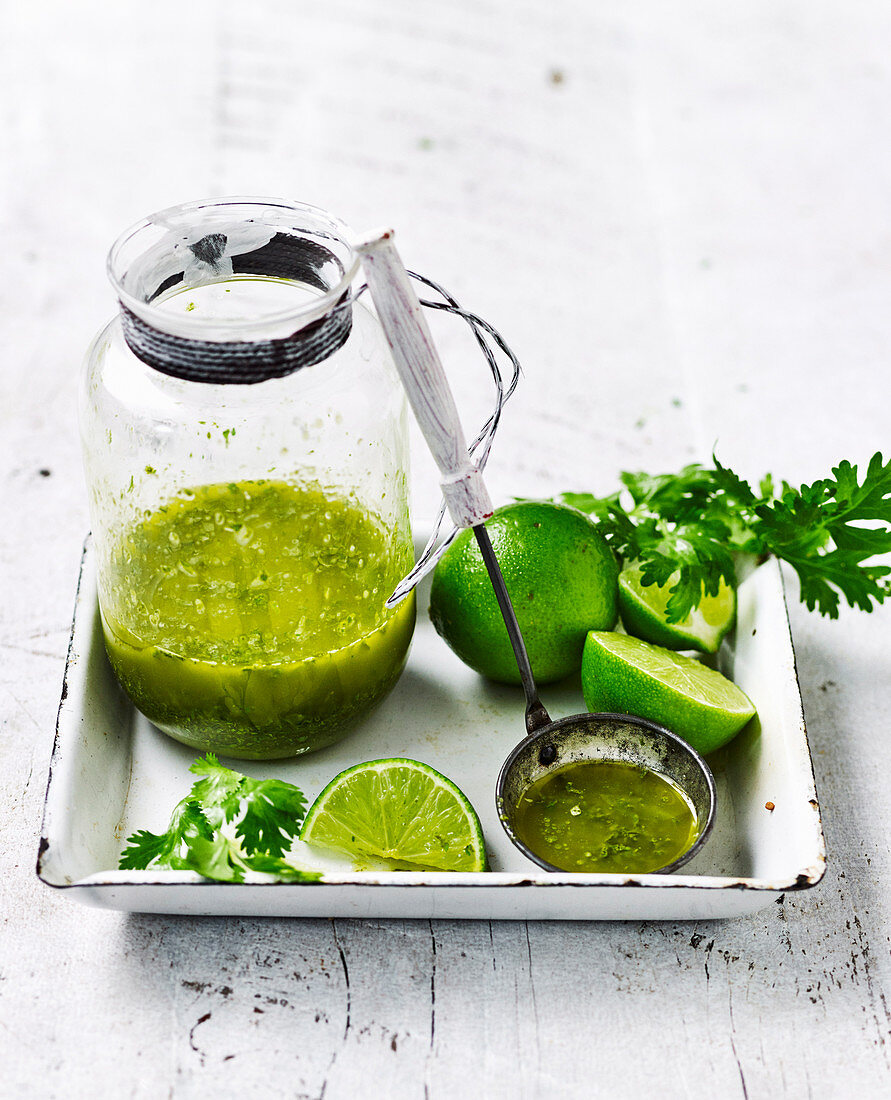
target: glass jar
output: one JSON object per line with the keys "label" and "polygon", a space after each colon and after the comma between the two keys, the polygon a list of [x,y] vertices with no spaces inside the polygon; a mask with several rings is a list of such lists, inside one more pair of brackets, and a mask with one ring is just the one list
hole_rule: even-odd
{"label": "glass jar", "polygon": [[88,351],[80,394],[80,419],[106,649],[117,678],[138,709],[165,732],[188,745],[240,758],[271,759],[312,751],[340,739],[392,689],[405,663],[416,615],[412,597],[388,611],[384,603],[412,562],[407,483],[408,446],[405,399],[377,318],[349,293],[358,264],[342,223],[314,208],[281,200],[233,199],[185,204],[153,215],[121,235],[109,254],[108,271],[120,301],[120,314],[101,331]]}

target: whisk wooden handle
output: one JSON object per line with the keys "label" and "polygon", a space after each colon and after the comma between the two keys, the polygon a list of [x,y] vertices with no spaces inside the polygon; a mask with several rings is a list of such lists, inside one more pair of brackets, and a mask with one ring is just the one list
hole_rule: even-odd
{"label": "whisk wooden handle", "polygon": [[367,235],[353,244],[361,256],[370,291],[397,368],[416,418],[442,476],[441,487],[453,521],[460,527],[471,527],[481,523],[492,514],[492,505],[481,475],[470,458],[455,402],[421,307],[392,239],[394,231],[387,229]]}

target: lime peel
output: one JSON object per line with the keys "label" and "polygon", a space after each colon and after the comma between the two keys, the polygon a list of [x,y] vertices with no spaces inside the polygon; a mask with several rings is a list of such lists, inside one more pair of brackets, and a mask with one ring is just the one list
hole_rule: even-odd
{"label": "lime peel", "polygon": [[[618,619],[617,582],[619,567],[614,555],[591,518],[573,508],[542,501],[523,501],[498,508],[486,524],[523,636],[535,678],[539,684],[555,682],[578,671],[586,632],[591,629],[611,629]],[[434,570],[430,594],[430,619],[438,633],[464,663],[488,679],[508,683],[521,683],[514,653],[489,576],[471,529],[463,530],[445,552]]]}
{"label": "lime peel", "polygon": [[701,753],[710,753],[730,741],[757,712],[747,695],[727,678],[694,659],[628,635],[591,630],[586,639],[582,665],[582,686],[586,705],[591,712],[603,711],[633,714],[659,723],[678,735]]}

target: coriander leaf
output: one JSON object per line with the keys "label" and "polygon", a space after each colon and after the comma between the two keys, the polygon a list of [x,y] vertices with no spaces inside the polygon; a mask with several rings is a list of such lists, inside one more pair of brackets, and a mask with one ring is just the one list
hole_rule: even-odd
{"label": "coriander leaf", "polygon": [[245,862],[248,868],[253,871],[270,874],[284,881],[303,882],[316,882],[322,877],[319,872],[305,871],[282,859],[263,853],[259,853],[247,858]]}
{"label": "coriander leaf", "polygon": [[832,470],[834,477],[803,485],[797,491],[784,482],[781,498],[757,506],[752,529],[766,550],[788,562],[798,574],[802,599],[808,608],[837,618],[840,593],[850,606],[869,611],[891,593],[891,567],[868,560],[891,551],[891,460],[885,465],[879,452],[870,461],[862,485],[858,480],[857,467],[845,460]]}
{"label": "coriander leaf", "polygon": [[167,832],[163,834],[154,834],[144,829],[130,836],[127,841],[128,846],[121,855],[118,866],[122,869],[146,869],[151,865],[170,866],[172,859],[176,857],[182,844],[196,837],[208,838],[212,835],[211,828],[199,805],[189,795],[174,807]]}
{"label": "coriander leaf", "polygon": [[202,777],[192,787],[190,797],[203,807],[213,825],[218,826],[228,817],[225,808],[229,799],[238,789],[244,777],[240,774],[220,764],[215,754],[208,752],[203,759],[198,757],[188,769],[194,774]]}
{"label": "coriander leaf", "polygon": [[686,518],[694,504],[712,491],[713,473],[698,464],[692,464],[685,467],[677,474],[650,475],[645,473],[624,472],[619,479],[630,494],[638,510],[644,509],[661,517]]}
{"label": "coriander leaf", "polygon": [[183,855],[175,858],[171,862],[171,868],[178,870],[192,870],[207,878],[225,882],[242,882],[244,878],[244,865],[236,845],[220,832],[215,832],[212,838],[200,837],[191,838]]}
{"label": "coriander leaf", "polygon": [[195,871],[204,877],[223,882],[243,883],[247,872],[272,875],[280,881],[295,882],[315,882],[321,878],[321,873],[304,870],[282,858],[263,852],[248,856],[237,842],[218,832],[211,840],[201,837],[193,839],[189,844],[184,855],[175,859],[172,863],[173,869]]}
{"label": "coriander leaf", "polygon": [[287,851],[302,822],[306,807],[305,797],[299,789],[291,784],[277,780],[258,780],[244,777],[238,791],[231,795],[226,807],[236,798],[245,811],[236,828],[236,835],[242,840],[245,851],[249,854],[264,853],[280,857]]}
{"label": "coriander leaf", "polygon": [[659,525],[643,533],[649,536],[638,540],[637,563],[642,570],[641,582],[645,586],[652,583],[664,585],[677,574],[671,587],[665,614],[669,622],[681,622],[698,605],[704,595],[717,595],[722,578],[728,585],[735,586],[736,580],[733,558],[729,548],[730,530],[722,521],[702,521],[698,524],[687,523],[675,525],[670,531]]}
{"label": "coriander leaf", "polygon": [[615,508],[621,513],[619,502],[619,492],[608,498],[596,498],[591,494],[565,493],[555,499],[560,503],[574,507],[593,516],[599,520],[609,520]]}
{"label": "coriander leaf", "polygon": [[142,830],[130,837],[118,865],[123,869],[163,868],[194,871],[208,878],[224,882],[243,882],[247,871],[270,874],[283,881],[316,881],[320,876],[313,872],[303,871],[283,858],[299,828],[305,814],[306,798],[296,786],[277,780],[256,780],[224,767],[211,752],[193,762],[190,770],[199,777],[186,797],[175,807],[167,832],[161,835]]}
{"label": "coriander leaf", "polygon": [[[732,548],[739,541],[736,529],[737,520],[722,503],[708,514],[704,504],[705,494],[715,491],[712,473],[698,466],[688,466],[672,480],[673,475],[622,474],[622,478],[632,502],[632,507],[626,508],[619,497],[593,498],[583,501],[612,550],[627,564],[634,563],[642,569],[642,583],[663,585],[674,578],[666,614],[670,622],[682,621],[699,603],[703,594],[716,595],[722,578],[730,585],[736,584]],[[569,494],[564,494],[560,502],[568,502]]]}
{"label": "coriander leaf", "polygon": [[[755,505],[757,499],[750,486],[730,469],[723,466],[713,455],[714,473],[714,484],[725,496],[728,500],[748,505]],[[772,495],[772,480],[769,475],[762,481],[760,488],[763,495]]]}
{"label": "coriander leaf", "polygon": [[157,860],[166,858],[170,853],[168,834],[154,834],[146,830],[139,830],[127,839],[127,847],[121,855],[119,862],[120,869],[146,869]]}
{"label": "coriander leaf", "polygon": [[871,460],[861,483],[856,466],[845,459],[832,470],[833,476],[796,489],[766,474],[756,490],[713,456],[712,468],[693,463],[675,474],[621,473],[622,490],[605,498],[583,493],[566,493],[556,499],[590,513],[612,550],[627,564],[639,566],[643,585],[672,583],[666,615],[669,622],[678,622],[698,606],[703,594],[716,595],[721,579],[735,585],[734,561],[739,555],[776,556],[784,560],[798,573],[802,600],[808,607],[837,618],[840,599],[868,611],[891,594],[891,566],[869,560],[891,551],[891,467],[878,452]]}

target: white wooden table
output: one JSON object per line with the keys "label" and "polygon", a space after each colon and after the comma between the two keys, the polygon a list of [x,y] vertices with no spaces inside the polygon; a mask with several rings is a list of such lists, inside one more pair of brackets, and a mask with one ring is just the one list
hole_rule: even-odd
{"label": "white wooden table", "polygon": [[[889,900],[891,610],[826,622],[793,605],[793,629],[831,865],[823,884],[744,921],[604,924],[189,919],[127,916],[82,908],[38,883],[33,868],[80,545],[87,523],[75,417],[75,377],[86,342],[115,307],[103,273],[105,250],[118,231],[147,212],[186,199],[233,193],[285,195],[330,208],[358,228],[394,224],[405,261],[442,282],[507,335],[527,371],[492,452],[489,483],[497,499],[577,489],[611,490],[619,469],[670,470],[711,451],[753,479],[769,469],[795,483],[820,477],[844,456],[862,463],[891,442],[891,11],[886,4],[769,0],[740,4],[499,0],[330,0],[312,5],[274,0],[158,0],[151,4],[6,4],[0,41],[0,179],[4,275],[0,283],[0,474],[6,520],[0,544],[0,1094],[12,1097],[628,1097],[880,1097],[891,1091]],[[489,405],[479,363],[447,321],[436,331],[468,425],[476,425]],[[435,475],[419,444],[414,477],[418,505],[429,511]]]}

